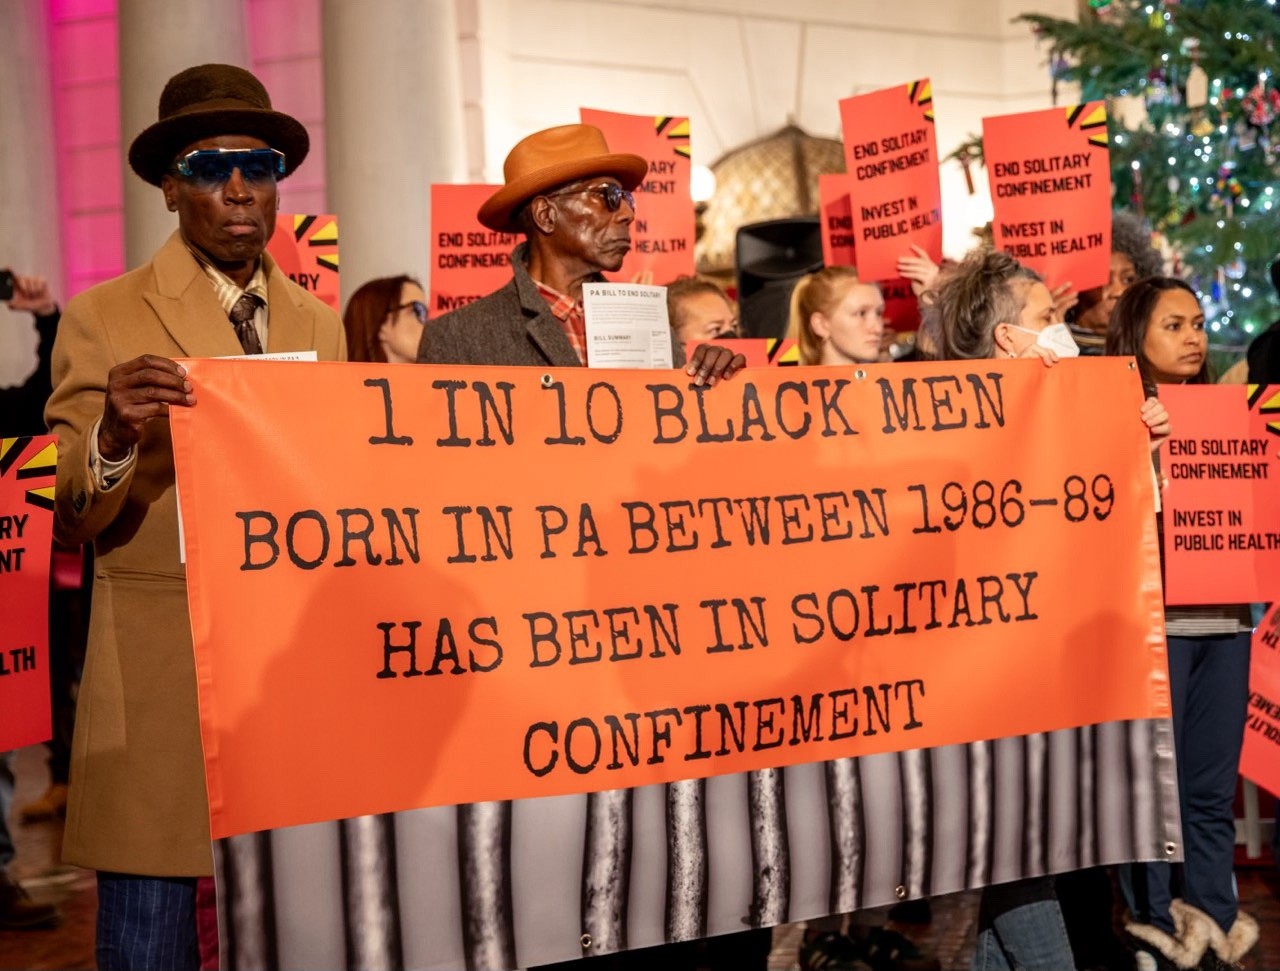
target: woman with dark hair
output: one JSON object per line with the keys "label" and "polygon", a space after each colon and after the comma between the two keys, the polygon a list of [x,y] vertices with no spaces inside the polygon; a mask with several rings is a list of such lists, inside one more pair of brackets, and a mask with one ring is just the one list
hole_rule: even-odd
{"label": "woman with dark hair", "polygon": [[700,342],[737,337],[737,318],[732,302],[723,289],[713,281],[702,277],[681,276],[666,285],[669,323],[675,340],[682,347],[691,342]]}
{"label": "woman with dark hair", "polygon": [[418,347],[428,316],[425,292],[418,280],[406,275],[374,279],[361,286],[349,299],[343,318],[350,361],[388,363],[412,363],[416,361]]}
{"label": "woman with dark hair", "polygon": [[[1130,870],[1134,920],[1126,929],[1151,948],[1148,966],[1156,968],[1232,968],[1259,937],[1256,921],[1238,909],[1233,870],[1235,836],[1233,802],[1247,707],[1251,620],[1247,605],[1165,607],[1169,677],[1185,863],[1178,874],[1169,863],[1135,864]],[[1135,283],[1116,304],[1107,335],[1107,354],[1134,356],[1149,394],[1162,385],[1210,383],[1203,309],[1194,291],[1180,280],[1155,276]]]}

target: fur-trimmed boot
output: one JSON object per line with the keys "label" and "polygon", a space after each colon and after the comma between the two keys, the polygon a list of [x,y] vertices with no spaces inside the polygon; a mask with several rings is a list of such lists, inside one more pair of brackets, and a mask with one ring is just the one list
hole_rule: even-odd
{"label": "fur-trimmed boot", "polygon": [[1215,921],[1209,921],[1212,925],[1209,943],[1209,953],[1205,955],[1206,963],[1213,968],[1238,968],[1242,957],[1255,945],[1259,938],[1259,929],[1256,920],[1242,911],[1238,911],[1236,919],[1229,932],[1224,933]]}
{"label": "fur-trimmed boot", "polygon": [[1176,931],[1171,935],[1153,925],[1130,922],[1125,925],[1128,933],[1156,950],[1176,967],[1188,971],[1197,967],[1210,946],[1211,938],[1215,932],[1225,940],[1226,936],[1212,919],[1202,912],[1179,899],[1172,902],[1170,912]]}

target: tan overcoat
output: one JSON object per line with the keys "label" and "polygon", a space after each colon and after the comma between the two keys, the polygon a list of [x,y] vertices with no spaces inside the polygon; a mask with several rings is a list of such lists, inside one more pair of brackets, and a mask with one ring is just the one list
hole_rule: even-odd
{"label": "tan overcoat", "polygon": [[[240,344],[204,273],[176,232],[146,265],[73,297],[63,314],[53,352],[53,393],[45,413],[51,431],[60,437],[54,533],[65,544],[93,543],[96,556],[88,650],[78,703],[63,854],[66,861],[90,868],[154,876],[194,876],[211,874],[212,861],[184,568],[180,563],[173,461],[168,422],[156,419],[147,424],[133,468],[109,492],[97,489],[90,468],[89,432],[103,411],[109,370],[142,354],[194,358],[241,355]],[[268,285],[268,352],[315,349],[320,360],[346,359],[342,323],[332,310],[296,285],[264,254]]]}

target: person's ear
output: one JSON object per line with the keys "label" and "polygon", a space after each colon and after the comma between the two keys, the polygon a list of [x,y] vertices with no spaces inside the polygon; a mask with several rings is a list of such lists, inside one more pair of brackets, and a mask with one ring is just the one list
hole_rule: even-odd
{"label": "person's ear", "polygon": [[1012,356],[1016,356],[1010,325],[1004,322],[997,323],[993,331],[993,339],[996,347],[1000,350]]}
{"label": "person's ear", "polygon": [[176,182],[172,176],[166,173],[162,177],[161,186],[168,211],[173,212],[177,211],[177,204],[176,199],[177,189]]}
{"label": "person's ear", "polygon": [[530,219],[537,230],[545,235],[551,235],[554,231],[558,214],[554,203],[548,198],[544,196],[537,196],[528,203]]}
{"label": "person's ear", "polygon": [[830,334],[830,325],[829,321],[824,314],[819,311],[815,311],[809,318],[809,327],[814,336],[820,340],[825,340],[829,338]]}

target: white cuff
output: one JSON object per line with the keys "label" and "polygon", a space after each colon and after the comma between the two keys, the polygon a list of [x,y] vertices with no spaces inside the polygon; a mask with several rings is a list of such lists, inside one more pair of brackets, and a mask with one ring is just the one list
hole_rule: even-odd
{"label": "white cuff", "polygon": [[101,417],[95,421],[90,431],[90,468],[98,489],[104,492],[112,489],[136,461],[136,448],[131,447],[125,457],[119,460],[107,460],[101,454],[98,447],[98,438],[101,421]]}

